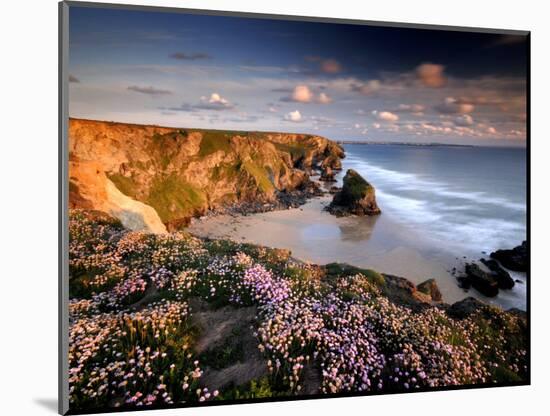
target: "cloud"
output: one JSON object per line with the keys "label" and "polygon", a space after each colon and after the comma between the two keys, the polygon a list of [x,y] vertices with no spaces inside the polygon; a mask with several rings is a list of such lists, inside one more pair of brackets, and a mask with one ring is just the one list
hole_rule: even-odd
{"label": "cloud", "polygon": [[321,104],[329,104],[332,102],[332,98],[327,95],[327,94],[323,92],[319,94],[318,101]]}
{"label": "cloud", "polygon": [[189,54],[181,52],[177,52],[172,54],[169,57],[178,60],[192,60],[209,59],[211,58],[208,54],[204,53],[195,53]]}
{"label": "cloud", "polygon": [[376,110],[375,110],[371,113],[378,119],[384,121],[390,122],[394,122],[399,120],[399,116],[391,112],[387,111],[382,111],[380,112]]}
{"label": "cloud", "polygon": [[313,94],[307,85],[299,85],[294,88],[294,90],[291,96],[291,100],[297,102],[307,103],[311,102],[313,98]]}
{"label": "cloud", "polygon": [[333,74],[338,73],[342,71],[342,67],[340,63],[334,59],[326,59],[321,62],[320,67],[321,71],[328,74]]}
{"label": "cloud", "polygon": [[283,119],[286,121],[295,122],[300,122],[302,121],[302,117],[301,113],[297,110],[285,114],[285,115]]}
{"label": "cloud", "polygon": [[[281,98],[281,101],[287,102],[310,103],[328,104],[332,102],[332,98],[327,94],[323,92],[316,96],[314,92],[306,85],[298,85],[292,90],[290,95]],[[283,91],[286,89],[277,89],[277,91]]]}
{"label": "cloud", "polygon": [[372,95],[376,93],[381,89],[382,85],[380,81],[378,80],[370,80],[364,83],[352,83],[351,86],[352,91],[355,91],[360,93],[364,95]]}
{"label": "cloud", "polygon": [[441,87],[445,85],[447,81],[446,77],[444,75],[444,66],[442,65],[429,63],[425,63],[418,66],[415,71],[417,79],[425,86],[433,88],[437,88]]}
{"label": "cloud", "polygon": [[473,112],[475,108],[474,104],[469,103],[461,102],[453,97],[446,97],[444,101],[440,104],[434,107],[437,111],[443,114],[467,114]]}
{"label": "cloud", "polygon": [[129,86],[127,89],[131,91],[153,96],[165,95],[169,95],[173,93],[172,92],[168,90],[161,89],[150,86]]}
{"label": "cloud", "polygon": [[473,123],[473,119],[470,115],[466,114],[464,114],[455,118],[454,123],[455,125],[464,127],[471,126]]}
{"label": "cloud", "polygon": [[419,115],[419,116],[424,114],[425,106],[420,104],[401,104],[396,108],[398,109],[393,110],[394,112],[399,113],[410,113],[414,115]]}
{"label": "cloud", "polygon": [[234,108],[234,105],[230,101],[223,97],[219,94],[214,92],[209,97],[203,96],[201,98],[201,102],[195,106],[196,108],[210,110],[224,110]]}
{"label": "cloud", "polygon": [[[328,59],[323,59],[322,57],[314,55],[304,56],[304,60],[308,62],[314,62],[319,63],[319,68],[322,73],[329,74],[334,74],[338,73],[342,71],[342,66],[338,60],[330,58]],[[311,71],[305,70],[306,73]]]}
{"label": "cloud", "polygon": [[69,74],[69,82],[72,83],[80,83],[80,80],[78,78],[71,74]]}
{"label": "cloud", "polygon": [[199,110],[212,110],[217,111],[234,109],[235,105],[224,98],[220,94],[216,93],[212,93],[209,97],[202,96],[199,103],[195,104],[184,103],[177,107],[163,107],[159,108],[164,111],[192,112],[196,112]]}

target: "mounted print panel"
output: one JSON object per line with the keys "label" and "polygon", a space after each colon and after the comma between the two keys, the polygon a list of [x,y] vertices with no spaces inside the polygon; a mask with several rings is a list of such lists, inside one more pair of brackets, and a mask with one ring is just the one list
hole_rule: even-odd
{"label": "mounted print panel", "polygon": [[529,32],[387,23],[71,2],[60,3],[61,47],[61,154],[60,343],[60,412],[72,414],[427,391],[529,384],[529,99]]}

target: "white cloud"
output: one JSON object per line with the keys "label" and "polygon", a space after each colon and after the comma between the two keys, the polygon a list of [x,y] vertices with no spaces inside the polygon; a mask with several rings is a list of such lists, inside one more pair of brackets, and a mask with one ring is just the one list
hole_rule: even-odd
{"label": "white cloud", "polygon": [[372,114],[380,120],[390,122],[394,122],[399,120],[399,116],[391,112],[387,111],[382,111],[380,112],[376,110],[375,110],[371,112],[373,113]]}
{"label": "white cloud", "polygon": [[467,126],[471,126],[473,123],[473,119],[470,115],[466,114],[464,114],[455,118],[454,123],[458,126],[462,126],[466,127]]}
{"label": "white cloud", "polygon": [[326,93],[322,92],[319,94],[318,101],[319,103],[324,104],[328,104],[332,102],[332,98],[327,95]]}
{"label": "white cloud", "polygon": [[424,114],[425,106],[420,104],[400,104],[396,110],[394,111],[399,112],[408,112],[414,115],[422,115]]}
{"label": "white cloud", "polygon": [[208,101],[209,103],[214,104],[218,104],[227,105],[229,101],[219,95],[218,93],[212,93]]}
{"label": "white cloud", "polygon": [[294,122],[300,122],[302,121],[302,117],[301,113],[297,110],[287,113],[284,117],[284,120]]}
{"label": "white cloud", "polygon": [[357,91],[364,95],[372,95],[379,91],[381,89],[382,85],[380,81],[378,80],[370,80],[366,82],[365,83],[352,85],[352,89]]}
{"label": "white cloud", "polygon": [[467,114],[473,112],[475,108],[474,104],[468,103],[464,103],[459,101],[453,97],[446,97],[441,105],[436,106],[436,110],[444,114]]}

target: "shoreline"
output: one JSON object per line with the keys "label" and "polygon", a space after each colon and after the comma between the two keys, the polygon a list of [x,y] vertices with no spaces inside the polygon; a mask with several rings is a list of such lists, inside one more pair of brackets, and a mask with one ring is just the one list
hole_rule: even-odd
{"label": "shoreline", "polygon": [[488,304],[500,306],[504,309],[516,308],[526,311],[526,279],[524,274],[511,272],[513,278],[524,282],[516,284],[514,290],[502,291],[497,297],[489,298],[473,289],[466,291],[460,288],[453,270],[462,270],[466,262],[476,261],[480,259],[439,249],[419,233],[406,229],[386,214],[372,217],[350,217],[336,218],[323,209],[333,199],[331,195],[310,198],[300,207],[259,213],[239,214],[215,214],[193,219],[186,229],[190,233],[202,238],[224,239],[290,250],[293,257],[309,263],[324,264],[335,262],[373,269],[381,273],[403,277],[416,285],[430,278],[435,279],[443,297],[443,302],[451,304],[472,296]]}

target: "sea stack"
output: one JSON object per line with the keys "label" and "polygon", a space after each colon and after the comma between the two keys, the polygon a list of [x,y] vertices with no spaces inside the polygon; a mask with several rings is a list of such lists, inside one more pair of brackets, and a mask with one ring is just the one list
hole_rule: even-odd
{"label": "sea stack", "polygon": [[343,180],[343,185],[341,190],[335,194],[333,200],[327,209],[332,214],[338,216],[346,216],[350,215],[367,216],[377,215],[382,212],[377,205],[375,195],[375,188],[365,180],[359,173],[352,169],[348,169]]}

